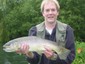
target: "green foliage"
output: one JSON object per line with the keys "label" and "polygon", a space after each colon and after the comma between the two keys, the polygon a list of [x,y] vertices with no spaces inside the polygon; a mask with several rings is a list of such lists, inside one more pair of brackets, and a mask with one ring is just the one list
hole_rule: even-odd
{"label": "green foliage", "polygon": [[85,27],[84,22],[85,24],[85,17],[84,19],[85,15],[84,11],[85,9],[85,3],[84,5],[85,0],[59,0],[60,2],[61,8],[60,12],[60,16],[59,19],[64,22],[67,23],[73,27],[75,35],[77,40],[84,41],[85,41],[85,36],[84,38],[85,32]]}
{"label": "green foliage", "polygon": [[[28,35],[28,30],[33,26],[43,21],[43,19],[42,15],[40,11],[40,8],[41,0],[0,0],[0,30],[1,28],[0,33],[0,40],[1,38],[0,42],[4,42],[9,41],[9,40],[17,37],[24,36]],[[85,0],[59,0],[60,6],[61,6],[60,10],[60,14],[58,19],[61,21],[66,23],[72,26],[73,27],[76,38],[76,40],[85,41],[85,36],[84,38],[85,32],[85,21],[84,23],[85,17],[84,19],[85,15],[84,11],[85,9],[85,3],[84,5]]]}
{"label": "green foliage", "polygon": [[[74,64],[85,64],[85,42],[78,42],[77,40],[76,45],[76,57],[73,63]],[[81,50],[81,52],[80,53],[77,51]]]}
{"label": "green foliage", "polygon": [[3,26],[2,25],[4,24],[0,23],[0,42],[2,42],[2,35],[3,37],[2,33],[3,35]]}

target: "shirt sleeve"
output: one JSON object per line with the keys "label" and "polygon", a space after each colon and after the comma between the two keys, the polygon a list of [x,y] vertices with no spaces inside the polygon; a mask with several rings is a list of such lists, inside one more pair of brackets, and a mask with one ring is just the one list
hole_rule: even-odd
{"label": "shirt sleeve", "polygon": [[[31,64],[38,64],[40,55],[35,52],[33,52],[34,56],[33,58],[26,57],[26,60]],[[28,35],[31,36],[36,36],[36,27],[32,27],[29,31]]]}
{"label": "shirt sleeve", "polygon": [[28,35],[29,36],[36,36],[37,31],[36,27],[32,27],[28,32],[29,32]]}
{"label": "shirt sleeve", "polygon": [[69,26],[68,25],[67,29],[66,42],[66,48],[70,50],[71,51],[66,60],[67,60],[68,63],[71,64],[75,58],[75,42],[73,29]]}

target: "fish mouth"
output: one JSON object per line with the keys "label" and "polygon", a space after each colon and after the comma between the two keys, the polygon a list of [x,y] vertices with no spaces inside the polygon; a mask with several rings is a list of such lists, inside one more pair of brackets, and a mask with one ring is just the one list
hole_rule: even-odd
{"label": "fish mouth", "polygon": [[3,50],[5,51],[6,50],[6,46],[3,46]]}
{"label": "fish mouth", "polygon": [[8,46],[3,46],[3,50],[6,52],[12,52],[13,50]]}
{"label": "fish mouth", "polygon": [[10,49],[10,48],[3,47],[3,50],[6,52],[11,52]]}

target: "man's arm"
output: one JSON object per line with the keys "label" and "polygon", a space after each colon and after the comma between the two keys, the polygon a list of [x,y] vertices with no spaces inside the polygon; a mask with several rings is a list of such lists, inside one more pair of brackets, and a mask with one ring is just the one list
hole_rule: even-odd
{"label": "man's arm", "polygon": [[51,58],[50,61],[51,62],[54,64],[58,63],[59,64],[71,64],[73,61],[75,57],[75,49],[74,38],[73,29],[69,26],[67,27],[66,36],[66,43],[65,47],[71,51],[69,55],[68,55],[66,60],[61,60],[57,54],[57,58],[53,60]]}
{"label": "man's arm", "polygon": [[67,60],[67,62],[71,64],[75,58],[75,43],[73,30],[69,25],[67,28],[66,43],[66,46],[65,47],[71,51],[66,60]]}
{"label": "man's arm", "polygon": [[[34,56],[31,58],[27,55],[26,54],[27,61],[31,64],[38,64],[39,60],[39,56],[40,58],[39,54],[38,54],[35,52],[30,53]],[[28,35],[31,36],[36,36],[36,27],[32,27],[29,31]]]}

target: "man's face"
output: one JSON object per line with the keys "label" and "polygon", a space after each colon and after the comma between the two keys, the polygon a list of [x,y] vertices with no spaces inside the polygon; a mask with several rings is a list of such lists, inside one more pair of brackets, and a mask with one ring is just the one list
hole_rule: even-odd
{"label": "man's face", "polygon": [[45,3],[43,12],[42,13],[44,17],[46,22],[50,22],[51,23],[55,22],[55,20],[56,20],[59,13],[57,10],[57,8],[55,4],[56,3],[50,2],[46,3]]}

